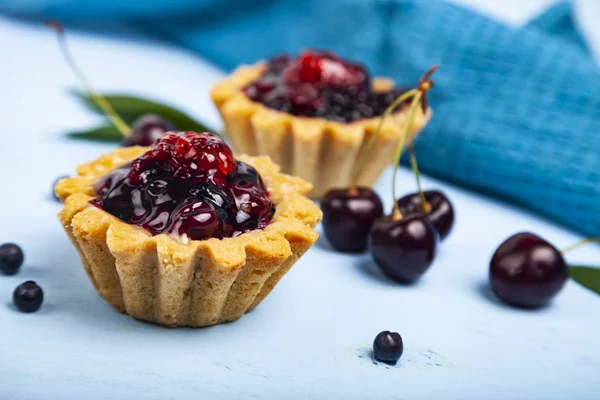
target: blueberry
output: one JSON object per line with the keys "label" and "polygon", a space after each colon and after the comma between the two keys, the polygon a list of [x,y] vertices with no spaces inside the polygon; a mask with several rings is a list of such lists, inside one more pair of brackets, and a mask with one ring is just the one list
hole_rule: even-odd
{"label": "blueberry", "polygon": [[16,287],[13,293],[13,304],[18,310],[24,313],[29,313],[37,311],[41,307],[43,300],[43,290],[33,281],[26,281]]}
{"label": "blueberry", "polygon": [[60,177],[56,178],[52,185],[52,190],[51,194],[53,199],[57,201],[61,201],[60,200],[56,194],[56,186],[60,180],[67,178],[69,178],[69,175],[64,175],[62,176],[58,176]]}
{"label": "blueberry", "polygon": [[373,345],[373,357],[377,360],[385,363],[389,365],[395,365],[402,355],[403,353],[403,342],[401,337],[397,332],[383,331],[378,334],[375,339]]}
{"label": "blueberry", "polygon": [[0,270],[3,274],[8,275],[13,275],[17,273],[22,264],[24,259],[24,255],[21,249],[18,245],[11,243],[5,243],[0,246]]}

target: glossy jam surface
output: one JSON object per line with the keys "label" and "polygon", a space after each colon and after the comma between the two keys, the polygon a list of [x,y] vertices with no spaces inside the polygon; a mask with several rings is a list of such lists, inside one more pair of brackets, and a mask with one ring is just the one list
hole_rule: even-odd
{"label": "glossy jam surface", "polygon": [[396,89],[385,92],[376,92],[372,90],[371,81],[366,68],[362,65],[344,60],[329,52],[305,51],[297,57],[279,56],[269,60],[265,71],[259,79],[247,85],[243,90],[250,99],[263,104],[268,107],[299,116],[318,117],[341,122],[350,122],[382,115],[387,107],[406,90]]}
{"label": "glossy jam surface", "polygon": [[256,229],[262,229],[270,223],[275,208],[258,173],[252,166],[235,160],[230,148],[217,136],[211,133],[169,132],[154,144],[150,150],[131,162],[116,169],[96,182],[95,189],[97,196],[91,203],[125,222],[141,226],[153,234],[169,233],[195,240],[231,237]]}

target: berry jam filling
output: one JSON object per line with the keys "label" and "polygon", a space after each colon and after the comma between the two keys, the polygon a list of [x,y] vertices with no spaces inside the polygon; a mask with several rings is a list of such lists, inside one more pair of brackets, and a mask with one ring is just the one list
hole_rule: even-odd
{"label": "berry jam filling", "polygon": [[402,89],[394,89],[384,92],[377,92],[372,90],[370,78],[366,69],[363,65],[343,60],[331,52],[304,51],[297,59],[283,55],[268,60],[266,70],[259,79],[245,86],[243,90],[247,97],[268,107],[299,116],[318,117],[341,122],[351,122],[366,118],[381,116],[389,105],[406,90]]}
{"label": "berry jam filling", "polygon": [[266,227],[276,211],[259,174],[252,166],[235,160],[230,148],[217,136],[211,133],[169,132],[154,144],[150,150],[138,158],[116,169],[95,183],[97,197],[91,203],[125,222],[141,226],[154,235],[167,232],[194,240],[213,238],[235,237],[245,232]]}

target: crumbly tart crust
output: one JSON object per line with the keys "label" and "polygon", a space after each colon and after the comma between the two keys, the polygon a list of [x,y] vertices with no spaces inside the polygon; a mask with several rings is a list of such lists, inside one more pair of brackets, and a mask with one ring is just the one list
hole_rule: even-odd
{"label": "crumbly tart crust", "polygon": [[[232,143],[235,151],[253,155],[267,155],[280,166],[283,172],[300,177],[313,183],[313,189],[309,195],[314,198],[320,198],[329,190],[336,187],[347,187],[351,184],[353,169],[365,148],[366,144],[380,122],[381,117],[366,119],[350,123],[342,123],[319,118],[299,117],[269,108],[248,98],[241,89],[261,76],[266,67],[263,62],[252,66],[240,66],[229,76],[214,85],[211,92],[211,96],[223,119],[225,132]],[[407,118],[407,111],[404,107],[386,120],[369,154],[369,160],[363,168],[358,179],[358,185],[371,187],[389,163],[393,161],[395,150],[403,125]],[[431,109],[424,113],[419,109],[410,128],[412,135],[418,134],[426,124],[431,115]],[[377,78],[372,81],[375,91],[385,91],[391,89],[394,85],[392,81],[384,78]]]}
{"label": "crumbly tart crust", "polygon": [[56,187],[56,193],[65,204],[58,216],[68,235],[80,254],[83,265],[92,283],[103,298],[119,311],[141,320],[168,326],[202,327],[235,320],[258,305],[292,266],[317,240],[318,235],[313,228],[321,219],[321,211],[305,194],[311,190],[311,184],[299,178],[281,174],[278,166],[267,157],[251,157],[243,155],[236,158],[255,167],[262,177],[276,206],[276,212],[271,223],[263,230],[254,230],[234,238],[212,239],[184,243],[166,234],[153,236],[141,227],[128,224],[88,203],[93,197],[93,181],[113,169],[139,156],[147,150],[144,146],[119,149],[77,168],[77,176],[61,180]]}

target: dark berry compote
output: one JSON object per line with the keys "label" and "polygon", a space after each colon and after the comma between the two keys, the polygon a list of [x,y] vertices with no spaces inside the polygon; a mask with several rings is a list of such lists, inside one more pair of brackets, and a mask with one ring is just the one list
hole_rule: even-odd
{"label": "dark berry compote", "polygon": [[222,139],[212,133],[178,132],[168,132],[140,157],[116,169],[96,182],[95,189],[97,196],[91,203],[125,222],[141,226],[154,235],[166,232],[194,240],[213,238],[234,237],[251,230],[263,228],[269,224],[275,212],[275,208],[259,174],[252,166],[235,160],[231,150]]}
{"label": "dark berry compote", "polygon": [[275,57],[267,61],[266,69],[260,78],[245,86],[243,90],[249,99],[263,104],[268,107],[298,116],[324,118],[330,120],[347,123],[366,118],[381,116],[389,105],[406,90],[402,89],[394,89],[384,92],[379,92],[372,89],[370,77],[365,67],[360,64],[344,60],[330,52],[305,51],[295,58],[284,55]]}

